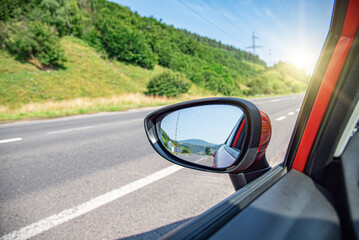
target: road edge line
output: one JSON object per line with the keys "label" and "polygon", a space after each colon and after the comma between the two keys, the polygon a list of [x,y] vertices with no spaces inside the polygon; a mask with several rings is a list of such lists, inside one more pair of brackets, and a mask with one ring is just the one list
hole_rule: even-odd
{"label": "road edge line", "polygon": [[29,225],[17,231],[15,231],[0,237],[0,240],[8,240],[12,239],[23,240],[28,239],[57,226],[69,221],[73,219],[96,209],[129,194],[146,186],[161,179],[174,173],[184,168],[182,167],[175,165],[173,165],[138,180],[137,180],[119,188],[106,193],[81,204],[41,220],[35,223]]}

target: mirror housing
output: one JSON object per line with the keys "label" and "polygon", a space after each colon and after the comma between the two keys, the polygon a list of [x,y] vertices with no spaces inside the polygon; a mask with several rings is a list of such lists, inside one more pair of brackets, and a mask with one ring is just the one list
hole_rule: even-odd
{"label": "mirror housing", "polygon": [[[266,164],[259,164],[268,168],[268,165],[265,159],[265,150],[269,142],[271,133],[270,121],[267,115],[256,107],[253,103],[242,99],[234,98],[209,98],[185,102],[162,108],[148,115],[144,121],[144,125],[147,136],[152,146],[156,152],[166,159],[176,164],[193,169],[211,172],[226,173],[236,174],[244,172],[249,169],[252,169],[252,165],[259,160],[264,160]],[[164,145],[161,140],[161,122],[168,115],[177,111],[182,111],[186,109],[203,106],[210,106],[213,105],[227,105],[236,107],[242,110],[245,116],[246,126],[246,134],[245,134],[241,153],[231,166],[223,167],[214,167],[202,165],[195,162],[187,161],[171,153]],[[262,128],[265,130],[266,134],[262,135]]]}

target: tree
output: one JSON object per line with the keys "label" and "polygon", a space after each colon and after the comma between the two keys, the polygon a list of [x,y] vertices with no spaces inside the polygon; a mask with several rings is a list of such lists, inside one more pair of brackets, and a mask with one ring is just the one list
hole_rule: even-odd
{"label": "tree", "polygon": [[[114,58],[141,66],[145,68],[152,69],[157,62],[157,58],[155,54],[153,54],[150,48],[146,42],[144,35],[140,32],[134,29],[122,25],[118,21],[117,24],[113,23],[108,24],[107,26],[103,26],[99,29],[102,34],[101,39],[103,45],[109,56]],[[104,21],[107,22],[112,20],[109,19]]]}
{"label": "tree", "polygon": [[206,147],[205,150],[205,154],[207,155],[211,155],[210,147]]}
{"label": "tree", "polygon": [[189,147],[183,147],[182,149],[182,153],[185,154],[191,154],[192,153]]}
{"label": "tree", "polygon": [[64,53],[60,45],[59,39],[53,29],[49,26],[41,22],[37,21],[32,21],[28,23],[26,22],[18,22],[12,25],[8,30],[7,37],[5,41],[6,48],[20,60],[27,61],[31,61],[37,65],[40,69],[44,66],[53,67],[61,67],[66,60]]}
{"label": "tree", "polygon": [[3,0],[1,1],[0,14],[0,21],[6,21],[13,17],[14,17],[15,13],[16,8],[17,9],[21,6],[22,2],[21,0]]}

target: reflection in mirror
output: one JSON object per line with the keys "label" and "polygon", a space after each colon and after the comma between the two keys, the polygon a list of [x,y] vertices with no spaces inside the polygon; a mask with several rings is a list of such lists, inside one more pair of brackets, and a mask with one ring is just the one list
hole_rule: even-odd
{"label": "reflection in mirror", "polygon": [[207,105],[187,108],[172,112],[162,119],[161,124],[161,140],[164,147],[172,154],[186,161],[216,168],[223,168],[230,167],[238,158],[241,153],[246,132],[246,119],[243,111],[238,107],[230,105],[222,105]]}

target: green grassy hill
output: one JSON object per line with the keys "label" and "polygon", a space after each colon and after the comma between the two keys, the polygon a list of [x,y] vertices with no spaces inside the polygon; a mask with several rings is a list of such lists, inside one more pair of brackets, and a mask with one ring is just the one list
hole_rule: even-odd
{"label": "green grassy hill", "polygon": [[[26,1],[14,0],[6,0],[0,11],[0,120],[7,120],[38,117],[49,117],[91,112],[120,110],[134,107],[159,105],[206,96],[248,96],[297,93],[306,89],[309,76],[287,63],[281,62],[272,67],[267,67],[259,57],[231,46],[165,24],[153,18],[142,17],[123,6],[103,0],[30,0]],[[188,92],[177,99],[144,95],[149,80],[164,72],[179,74],[191,86]]]}
{"label": "green grassy hill", "polygon": [[76,98],[87,97],[95,98],[98,97],[109,97],[115,95],[120,95],[126,93],[143,93],[150,78],[159,73],[169,70],[157,65],[154,69],[150,70],[121,62],[104,59],[92,48],[88,46],[85,42],[79,39],[71,37],[65,37],[61,39],[61,44],[67,57],[67,61],[64,65],[63,69],[44,71],[29,63],[21,63],[5,52],[1,52],[0,59],[0,87],[1,91],[0,100],[1,104],[7,106],[14,108],[32,102],[57,101]]}
{"label": "green grassy hill", "polygon": [[191,96],[206,96],[212,93],[193,84],[188,93],[179,99],[169,99],[165,97],[157,97],[145,96],[146,85],[153,76],[163,72],[173,71],[158,65],[150,70],[134,65],[105,58],[81,39],[73,37],[62,37],[61,44],[67,57],[67,61],[62,69],[42,71],[31,63],[18,61],[6,51],[0,51],[0,121],[26,118],[53,117],[92,112],[122,110],[137,107],[154,106],[172,103],[187,99]]}

